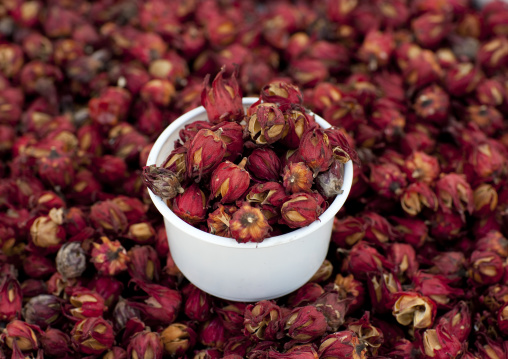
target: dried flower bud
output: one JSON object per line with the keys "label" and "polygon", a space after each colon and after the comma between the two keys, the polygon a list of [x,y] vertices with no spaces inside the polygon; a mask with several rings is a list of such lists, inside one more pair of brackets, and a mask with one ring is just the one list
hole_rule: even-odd
{"label": "dried flower bud", "polygon": [[70,337],[65,333],[60,330],[49,327],[41,336],[39,340],[42,348],[45,354],[51,356],[59,358],[74,354],[74,350],[72,349]]}
{"label": "dried flower bud", "polygon": [[255,180],[266,181],[277,181],[279,178],[281,170],[281,162],[274,151],[267,147],[262,147],[254,150],[248,157],[246,167]]}
{"label": "dried flower bud", "polygon": [[327,324],[326,317],[313,306],[305,306],[293,309],[286,319],[284,329],[287,330],[287,335],[291,338],[293,343],[308,343],[321,336],[326,332]]}
{"label": "dried flower bud", "polygon": [[194,347],[196,340],[196,334],[192,328],[184,324],[180,323],[173,323],[162,331],[160,336],[164,349],[165,354],[180,356],[182,355],[190,349]]}
{"label": "dried flower bud", "polygon": [[184,303],[184,313],[192,320],[202,322],[210,318],[212,313],[212,297],[208,294],[195,286],[191,282],[182,289],[185,298]]}
{"label": "dried flower bud", "polygon": [[243,137],[243,126],[235,122],[229,122],[221,122],[210,128],[213,131],[217,131],[221,130],[220,137],[222,141],[226,144],[226,151],[223,158],[232,161],[236,159],[243,151],[244,140]]}
{"label": "dried flower bud", "polygon": [[303,192],[310,193],[312,192],[311,188],[313,184],[313,174],[309,167],[303,162],[296,163],[289,163],[285,168],[283,172],[283,185],[285,189],[287,194],[293,194]]}
{"label": "dried flower bud", "polygon": [[45,330],[48,326],[56,324],[59,319],[62,312],[61,300],[55,296],[47,294],[41,294],[30,299],[23,308],[23,317],[27,323],[36,325]]}
{"label": "dried flower bud", "polygon": [[286,82],[280,81],[273,81],[264,86],[261,92],[261,98],[263,102],[274,103],[281,105],[285,105],[294,104],[301,105],[303,101],[303,96],[298,87],[292,84]]}
{"label": "dried flower bud", "polygon": [[299,110],[291,109],[284,112],[285,122],[287,126],[284,132],[282,138],[278,142],[291,149],[297,149],[301,141],[302,136],[307,130],[310,125],[310,122],[307,114]]}
{"label": "dried flower bud", "polygon": [[214,132],[212,130],[204,129],[200,129],[190,143],[186,155],[186,160],[187,176],[191,178],[197,177],[195,181],[199,182],[204,174],[211,172],[222,160],[226,152],[226,145],[220,136],[221,130]]}
{"label": "dried flower bud", "polygon": [[283,325],[284,325],[281,308],[272,301],[263,300],[255,304],[251,304],[246,307],[244,314],[244,334],[248,335],[257,340],[276,340],[283,337]]}
{"label": "dried flower bud", "polygon": [[54,262],[50,259],[46,257],[35,255],[28,255],[23,261],[23,268],[25,272],[29,277],[34,278],[42,278],[47,277],[54,273],[56,269]]}
{"label": "dried flower bud", "polygon": [[350,247],[362,240],[365,234],[365,227],[363,222],[358,218],[348,216],[341,219],[334,219],[334,223],[332,231],[332,241],[339,247]]}
{"label": "dried flower bud", "polygon": [[475,250],[471,255],[470,260],[470,267],[467,273],[474,283],[481,285],[486,285],[498,283],[501,279],[504,273],[504,267],[502,259],[495,252]]}
{"label": "dried flower bud", "polygon": [[244,311],[248,304],[240,302],[226,302],[224,306],[219,307],[215,307],[214,310],[217,314],[223,325],[225,329],[232,333],[241,333],[244,328]]}
{"label": "dried flower bud", "polygon": [[386,272],[377,274],[371,273],[367,282],[367,286],[371,297],[373,308],[376,312],[382,313],[390,311],[397,299],[397,293],[401,291],[402,289],[400,282],[392,273]]}
{"label": "dried flower bud", "polygon": [[219,164],[212,174],[212,180],[210,185],[212,196],[215,197],[221,196],[220,201],[222,203],[229,203],[240,199],[248,188],[250,183],[250,175],[244,168],[248,158],[244,158],[238,166],[230,161],[226,161]]}
{"label": "dried flower bud", "polygon": [[141,246],[135,245],[137,246],[132,247],[127,254],[127,260],[130,277],[148,282],[152,282],[153,281],[158,282],[161,272],[161,267],[157,252],[149,245]]}
{"label": "dried flower bud", "polygon": [[388,248],[387,258],[394,266],[394,272],[399,278],[405,278],[403,277],[411,278],[415,275],[418,269],[419,264],[416,259],[416,253],[412,245],[404,243],[394,243]]}
{"label": "dried flower bud", "polygon": [[477,54],[477,60],[484,68],[486,70],[494,71],[499,68],[506,65],[508,62],[508,40],[503,36],[497,36],[484,43],[480,48]]}
{"label": "dried flower bud", "polygon": [[229,223],[232,237],[240,243],[253,242],[260,242],[265,238],[272,229],[260,209],[251,206],[246,204],[233,213],[232,217]]}
{"label": "dried flower bud", "polygon": [[101,238],[103,244],[93,243],[92,256],[91,260],[98,271],[103,274],[110,275],[115,275],[127,269],[127,264],[129,260],[125,248],[121,245],[119,241],[110,241],[107,237],[103,236]]}
{"label": "dried flower bud", "polygon": [[276,104],[270,103],[261,103],[248,110],[253,112],[248,119],[248,131],[252,139],[258,144],[264,145],[267,144],[271,144],[281,139],[287,131],[288,129],[283,113],[277,106]]}
{"label": "dried flower bud", "polygon": [[89,283],[87,287],[91,290],[97,292],[105,301],[105,307],[112,308],[114,304],[116,304],[119,299],[124,287],[123,283],[117,280],[112,277],[106,276],[100,276],[95,278]]}
{"label": "dried flower bud", "polygon": [[72,341],[77,350],[85,354],[98,355],[111,348],[114,342],[114,334],[113,329],[110,323],[101,317],[96,317],[92,318],[87,318],[77,322],[71,332]]}
{"label": "dried flower bud", "polygon": [[20,316],[22,305],[22,295],[20,285],[18,281],[14,278],[8,275],[0,277],[0,320],[5,321],[9,321]]}
{"label": "dried flower bud", "polygon": [[413,292],[400,292],[396,301],[393,306],[393,314],[399,323],[406,326],[412,324],[416,328],[428,328],[432,326],[436,313],[436,304],[429,298]]}
{"label": "dried flower bud", "polygon": [[171,210],[178,216],[189,224],[196,224],[205,220],[206,216],[206,211],[207,205],[205,196],[203,192],[196,183],[194,183],[184,190],[184,192],[176,196],[173,200]]}
{"label": "dried flower bud", "polygon": [[348,270],[348,272],[353,273],[360,279],[366,279],[369,272],[376,272],[384,268],[385,269],[391,270],[392,266],[375,248],[364,242],[360,241],[352,247],[346,259],[343,263],[343,268]]}
{"label": "dried flower bud", "polygon": [[463,96],[468,93],[473,92],[481,79],[481,74],[480,70],[471,63],[467,62],[459,63],[455,65],[447,71],[446,76],[444,83],[446,84],[447,91],[454,96]]}
{"label": "dried flower bud", "polygon": [[457,338],[454,332],[450,332],[445,326],[437,325],[435,329],[428,329],[424,331],[422,341],[423,351],[427,356],[435,358],[447,358],[461,355],[463,345]]}
{"label": "dried flower bud", "polygon": [[366,35],[362,44],[358,52],[358,56],[363,62],[367,63],[370,69],[374,71],[380,67],[386,66],[390,60],[393,51],[395,46],[393,37],[390,32],[370,31]]}
{"label": "dried flower bud", "polygon": [[88,104],[89,114],[92,120],[99,125],[114,126],[124,119],[127,115],[131,100],[131,96],[127,90],[119,87],[108,87],[102,91],[99,97],[91,99]]}
{"label": "dried flower bud", "polygon": [[372,212],[364,212],[362,215],[362,222],[364,223],[365,233],[365,239],[369,242],[376,244],[386,243],[387,242],[394,239],[395,233],[390,223],[383,217],[376,213]]}
{"label": "dried flower bud", "polygon": [[222,349],[226,340],[226,336],[227,334],[226,329],[218,317],[215,317],[210,320],[202,324],[199,333],[199,342],[204,345],[213,348]]}
{"label": "dried flower bud", "polygon": [[438,326],[443,326],[441,327],[446,328],[449,333],[453,333],[453,334],[461,344],[468,338],[471,331],[471,314],[470,310],[468,306],[464,301],[460,301],[453,309],[443,315],[439,320]]}
{"label": "dried flower bud", "polygon": [[102,315],[106,310],[104,298],[96,292],[83,288],[78,287],[72,291],[72,294],[69,300],[73,308],[69,310],[72,316],[82,319],[87,318],[94,317],[98,317]]}
{"label": "dried flower bud", "polygon": [[315,129],[310,129],[302,136],[298,152],[303,161],[309,166],[313,172],[315,178],[319,172],[326,171],[330,166],[332,162],[332,151],[330,143],[326,134],[322,129],[314,128]]}
{"label": "dried flower bud", "polygon": [[314,59],[307,57],[302,57],[302,58],[291,61],[289,69],[291,76],[297,83],[303,87],[308,88],[312,88],[320,82],[325,81],[330,75],[328,66],[320,59]]}
{"label": "dried flower bud", "polygon": [[156,333],[148,331],[143,331],[138,333],[131,337],[127,350],[129,358],[145,358],[162,359],[163,355],[163,347],[160,335]]}
{"label": "dried flower bud", "polygon": [[321,196],[317,197],[315,194],[297,193],[288,197],[281,207],[282,222],[292,228],[298,228],[306,226],[317,220],[324,210],[322,206],[324,202],[323,198]]}
{"label": "dried flower bud", "polygon": [[81,243],[77,242],[70,242],[63,245],[59,250],[56,257],[56,267],[59,273],[66,279],[79,277],[85,271],[87,262],[84,251],[82,248]]}
{"label": "dried flower bud", "polygon": [[237,80],[237,68],[229,80],[224,80],[223,77],[226,70],[226,66],[223,66],[215,78],[212,83],[212,87],[209,86],[209,76],[205,77],[204,84],[204,88],[201,95],[201,103],[206,109],[209,121],[215,124],[225,121],[240,121],[244,115],[244,111],[241,100],[242,96]]}
{"label": "dried flower bud", "polygon": [[422,220],[416,219],[407,218],[391,217],[391,220],[397,223],[395,227],[395,231],[400,239],[414,247],[420,247],[424,245],[428,239],[428,235],[429,229],[426,222]]}
{"label": "dried flower bud", "polygon": [[497,318],[498,326],[499,330],[505,335],[508,331],[508,304],[504,304],[499,310],[497,314]]}
{"label": "dried flower bud", "polygon": [[423,46],[427,48],[436,48],[450,31],[451,24],[450,24],[447,16],[443,13],[424,13],[424,14],[412,20],[411,25],[417,41]]}
{"label": "dried flower bud", "polygon": [[318,350],[318,355],[320,359],[344,358],[363,359],[367,357],[367,349],[366,345],[360,342],[356,334],[353,331],[347,330],[333,333],[323,338]]}
{"label": "dried flower bud", "polygon": [[414,216],[421,212],[424,206],[433,210],[436,211],[438,207],[438,200],[436,195],[428,185],[422,182],[415,182],[408,186],[405,190],[401,197],[401,206],[404,211],[408,214]]}
{"label": "dried flower bud", "polygon": [[146,283],[136,279],[132,280],[148,295],[143,303],[131,301],[127,302],[132,308],[140,310],[148,321],[152,322],[168,324],[174,321],[178,314],[182,300],[181,294],[177,291],[160,285]]}
{"label": "dried flower bud", "polygon": [[415,151],[405,160],[403,169],[406,174],[408,179],[413,182],[421,181],[430,184],[437,178],[440,172],[439,162],[436,158],[425,153],[420,151]]}
{"label": "dried flower bud", "polygon": [[60,210],[51,211],[49,215],[37,217],[30,227],[30,234],[33,244],[38,247],[44,248],[49,251],[53,252],[57,250],[62,242],[64,241],[66,236],[65,230],[62,225],[63,220],[59,214],[58,214]]}
{"label": "dried flower bud", "polygon": [[22,321],[18,320],[13,320],[7,324],[4,330],[3,340],[8,347],[13,350],[16,345],[21,351],[28,351],[35,350],[39,349],[39,342],[38,338],[42,332],[37,325],[28,324]]}
{"label": "dried flower bud", "polygon": [[502,129],[503,125],[503,116],[500,111],[495,108],[491,106],[481,105],[469,105],[466,110],[466,114],[469,121],[475,124],[488,135],[492,136],[498,131]]}
{"label": "dried flower bud", "polygon": [[450,102],[448,94],[443,89],[437,85],[433,84],[421,90],[416,97],[414,105],[413,104],[414,110],[418,117],[425,121],[440,124],[446,123],[448,119],[450,106]]}
{"label": "dried flower bud", "polygon": [[452,208],[458,211],[463,217],[464,211],[466,211],[471,214],[473,212],[474,206],[473,192],[464,175],[460,175],[455,173],[450,173],[442,176],[436,183],[436,189],[440,206],[444,212],[450,212]]}
{"label": "dried flower bud", "polygon": [[116,203],[111,200],[104,201],[98,202],[91,206],[90,213],[90,219],[93,224],[98,228],[102,229],[107,232],[111,232],[113,234],[121,233],[127,229],[128,223],[127,219],[125,215]]}
{"label": "dried flower bud", "polygon": [[451,281],[444,276],[431,274],[422,272],[418,272],[412,279],[415,286],[415,290],[425,296],[433,300],[439,308],[449,308],[451,303],[457,298],[461,297],[464,293],[462,289],[458,288],[453,288],[448,285]]}
{"label": "dried flower bud", "polygon": [[384,163],[378,165],[370,164],[370,184],[374,190],[384,197],[391,198],[400,196],[407,185],[406,176],[395,164],[389,163]]}
{"label": "dried flower bud", "polygon": [[217,209],[212,212],[208,214],[207,224],[209,231],[209,233],[228,238],[232,238],[230,230],[230,225],[231,215],[235,212],[237,208],[233,206],[231,207],[226,207],[219,203]]}
{"label": "dried flower bud", "polygon": [[370,312],[366,312],[359,320],[354,320],[350,321],[347,325],[348,329],[353,332],[356,333],[360,341],[361,342],[365,343],[369,350],[372,354],[376,354],[379,347],[383,344],[384,338],[383,333],[380,328],[375,327],[370,321]]}

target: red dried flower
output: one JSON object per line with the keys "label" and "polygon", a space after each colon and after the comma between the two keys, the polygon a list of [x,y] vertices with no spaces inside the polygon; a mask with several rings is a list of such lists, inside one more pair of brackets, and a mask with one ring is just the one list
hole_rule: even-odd
{"label": "red dried flower", "polygon": [[322,339],[321,343],[318,350],[318,354],[319,358],[326,359],[338,358],[343,359],[347,358],[358,359],[362,359],[367,357],[367,348],[365,344],[361,343],[356,333],[350,330],[343,331],[339,331],[329,335]]}
{"label": "red dried flower", "polygon": [[77,322],[71,332],[72,342],[77,350],[85,354],[97,355],[102,353],[113,346],[114,340],[114,332],[110,323],[101,317],[95,317],[91,318],[87,318]]}
{"label": "red dried flower", "polygon": [[320,195],[315,194],[297,193],[288,197],[282,205],[281,210],[281,222],[292,228],[298,228],[306,226],[317,220],[320,215],[325,211],[323,207],[324,201]]}
{"label": "red dried flower", "polygon": [[276,340],[282,338],[284,334],[282,332],[284,324],[281,308],[272,301],[263,300],[255,304],[251,304],[246,307],[244,314],[244,334],[250,336],[256,340]]}
{"label": "red dried flower", "polygon": [[232,237],[240,243],[253,242],[260,242],[265,238],[272,229],[260,209],[251,206],[247,204],[244,204],[236,211],[233,214],[229,224]]}
{"label": "red dried flower", "polygon": [[313,172],[315,178],[319,172],[326,171],[330,166],[332,162],[332,149],[326,133],[320,128],[309,129],[302,137],[298,151],[301,158]]}
{"label": "red dried flower", "polygon": [[158,333],[150,332],[149,329],[141,332],[137,333],[130,338],[129,343],[127,350],[129,357],[133,358],[141,358],[150,357],[154,359],[162,359],[163,355],[163,347],[161,337]]}
{"label": "red dried flower", "polygon": [[205,196],[203,192],[196,183],[194,183],[183,191],[185,192],[178,195],[173,199],[171,208],[174,213],[189,224],[196,224],[205,221],[207,205]]}
{"label": "red dried flower", "polygon": [[93,317],[97,317],[102,316],[103,312],[107,310],[104,299],[96,292],[83,288],[78,287],[72,291],[69,301],[73,307],[69,311],[71,315],[77,318],[83,319]]}
{"label": "red dried flower", "polygon": [[464,212],[466,211],[471,214],[474,209],[474,205],[473,192],[464,175],[460,175],[455,173],[451,173],[444,175],[436,182],[436,190],[440,206],[445,213],[450,213],[452,209],[457,210],[464,219]]}
{"label": "red dried flower", "polygon": [[415,182],[408,186],[404,191],[401,197],[401,206],[404,211],[408,214],[414,216],[421,212],[424,206],[434,211],[436,211],[438,207],[438,200],[436,195],[428,185],[422,182]]}
{"label": "red dried flower", "polygon": [[221,350],[224,346],[226,339],[227,332],[222,322],[218,317],[215,317],[210,320],[202,324],[198,339],[200,343],[206,346],[216,348]]}
{"label": "red dried flower", "polygon": [[153,247],[147,245],[141,246],[136,245],[129,250],[127,254],[127,264],[130,276],[133,278],[147,282],[158,282],[161,272],[161,267],[158,254]]}
{"label": "red dried flower", "polygon": [[212,173],[212,179],[210,184],[212,197],[217,198],[220,194],[220,203],[229,203],[240,199],[248,188],[250,183],[250,175],[244,168],[248,158],[245,158],[237,165],[229,161],[221,162]]}
{"label": "red dried flower", "polygon": [[287,335],[292,339],[291,343],[308,343],[321,336],[326,332],[327,326],[326,317],[313,306],[304,306],[302,307],[298,307],[292,310],[287,317],[284,329],[287,330]]}
{"label": "red dried flower", "polygon": [[255,149],[248,157],[248,160],[246,166],[252,176],[255,180],[264,181],[276,181],[279,179],[281,170],[281,161],[273,150],[267,147],[263,147]]}
{"label": "red dried flower", "polygon": [[190,349],[193,348],[196,342],[197,336],[193,329],[187,325],[180,323],[173,323],[162,331],[160,336],[164,350],[164,353],[177,356],[182,355]]}
{"label": "red dried flower", "polygon": [[187,147],[186,160],[187,176],[191,178],[195,178],[198,183],[204,174],[211,172],[222,160],[226,152],[227,146],[221,138],[221,131],[220,129],[214,132],[208,129],[201,129],[196,134]]}
{"label": "red dried flower", "polygon": [[470,260],[470,266],[468,271],[468,275],[475,284],[481,285],[496,284],[504,276],[504,265],[502,259],[495,252],[475,250],[471,255]]}
{"label": "red dried flower", "polygon": [[396,301],[393,306],[393,315],[399,323],[406,326],[412,324],[414,328],[428,328],[432,326],[435,318],[437,308],[435,303],[429,298],[414,292],[400,292]]}
{"label": "red dried flower", "polygon": [[11,349],[15,349],[15,347],[22,351],[30,351],[39,349],[39,342],[38,338],[42,333],[41,329],[36,325],[28,324],[20,320],[13,320],[7,324],[5,328],[2,337],[4,343]]}
{"label": "red dried flower", "polygon": [[21,313],[22,305],[22,295],[20,286],[18,281],[14,278],[8,275],[1,277],[0,288],[0,319],[3,321],[9,321],[15,318],[18,318]]}

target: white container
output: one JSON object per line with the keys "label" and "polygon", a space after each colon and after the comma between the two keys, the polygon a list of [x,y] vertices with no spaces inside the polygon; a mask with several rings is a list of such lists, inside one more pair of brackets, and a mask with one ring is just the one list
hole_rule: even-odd
{"label": "white container", "polygon": [[[265,239],[262,243],[237,243],[234,239],[217,236],[204,232],[186,223],[173,213],[162,199],[149,191],[152,201],[163,216],[171,253],[175,263],[188,280],[204,291],[217,297],[235,301],[254,301],[277,298],[292,292],[307,282],[320,267],[328,251],[334,217],[346,200],[352,184],[353,168],[351,161],[345,164],[343,191],[335,199],[317,221],[308,226],[283,235]],[[207,114],[202,106],[185,114],[173,122],[160,136],[155,143],[148,157],[147,165],[161,165],[174,148],[174,141],[179,138],[179,131],[187,124],[197,120],[207,120]],[[258,100],[257,98],[244,98],[243,103],[246,108]],[[331,126],[319,116],[315,116],[318,124],[325,128]]]}

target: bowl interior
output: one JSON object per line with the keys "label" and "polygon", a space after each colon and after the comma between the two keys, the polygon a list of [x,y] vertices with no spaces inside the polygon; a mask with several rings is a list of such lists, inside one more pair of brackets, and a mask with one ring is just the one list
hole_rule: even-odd
{"label": "bowl interior", "polygon": [[[344,182],[342,187],[343,193],[336,196],[336,197],[327,210],[320,216],[318,220],[307,226],[282,235],[271,237],[266,239],[260,243],[238,243],[234,239],[217,236],[200,230],[188,224],[173,213],[162,199],[149,190],[149,194],[154,204],[161,213],[168,221],[186,230],[189,234],[200,238],[201,240],[213,243],[220,246],[243,248],[255,248],[275,246],[280,245],[301,237],[312,233],[323,224],[332,219],[345,202],[351,188],[353,176],[353,170],[352,161],[345,163]],[[197,120],[207,120],[206,110],[202,106],[188,112],[177,119],[166,128],[156,141],[148,157],[147,165],[161,165],[174,148],[174,142],[179,139],[179,131],[187,124]],[[258,100],[258,98],[243,98],[243,106],[247,108]],[[319,125],[324,128],[330,127],[330,124],[320,117],[316,115],[314,115]]]}

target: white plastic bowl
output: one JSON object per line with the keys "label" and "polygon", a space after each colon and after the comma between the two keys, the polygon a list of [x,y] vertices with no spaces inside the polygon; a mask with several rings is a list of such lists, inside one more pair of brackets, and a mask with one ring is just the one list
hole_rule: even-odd
{"label": "white plastic bowl", "polygon": [[[286,234],[266,239],[261,243],[237,243],[234,239],[217,236],[204,232],[186,223],[173,213],[162,199],[149,190],[152,201],[163,216],[171,253],[175,263],[188,280],[202,290],[217,297],[229,300],[246,302],[277,298],[292,292],[307,282],[320,267],[328,251],[334,217],[346,200],[352,184],[353,168],[351,161],[345,164],[343,191],[335,199],[317,221],[308,226]],[[179,138],[179,131],[187,124],[197,120],[207,120],[207,114],[202,106],[183,115],[174,121],[157,139],[148,157],[147,164],[160,166],[174,148],[174,141]],[[257,98],[243,98],[243,104],[246,108],[258,100]],[[316,121],[324,128],[331,127],[326,121],[316,115]]]}

